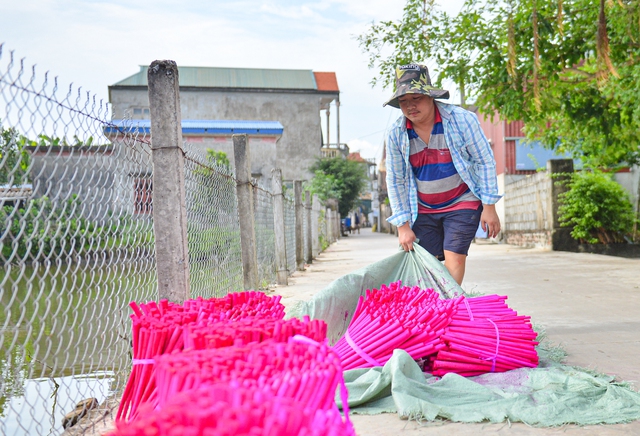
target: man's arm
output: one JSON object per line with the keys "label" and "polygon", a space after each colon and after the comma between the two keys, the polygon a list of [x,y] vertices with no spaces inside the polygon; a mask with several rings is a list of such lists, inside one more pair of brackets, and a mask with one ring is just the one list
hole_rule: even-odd
{"label": "man's arm", "polygon": [[413,251],[413,243],[415,242],[416,238],[415,234],[412,229],[408,222],[405,223],[397,227],[398,231],[399,243],[405,251]]}
{"label": "man's arm", "polygon": [[460,130],[464,138],[465,147],[472,161],[471,175],[477,186],[483,205],[494,205],[501,197],[498,192],[496,169],[495,159],[489,143],[481,128],[476,115],[468,111],[459,124]]}
{"label": "man's arm", "polygon": [[399,128],[395,128],[389,133],[386,146],[386,167],[387,171],[386,178],[387,188],[392,214],[386,221],[398,227],[411,221],[412,217],[411,205],[409,198],[409,182],[407,178],[406,164],[401,151],[402,141],[400,135],[404,132]]}
{"label": "man's arm", "polygon": [[495,204],[483,204],[483,211],[481,215],[480,222],[483,230],[487,232],[488,237],[496,237],[499,232],[501,228],[499,218],[496,211]]}

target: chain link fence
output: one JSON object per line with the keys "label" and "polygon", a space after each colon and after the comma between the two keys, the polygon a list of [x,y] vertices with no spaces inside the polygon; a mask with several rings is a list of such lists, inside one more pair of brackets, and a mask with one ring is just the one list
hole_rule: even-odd
{"label": "chain link fence", "polygon": [[236,196],[236,185],[233,173],[228,164],[222,164],[209,157],[198,148],[186,143],[184,147],[185,153],[185,182],[190,285],[191,297],[221,297],[230,292],[241,290],[243,285],[243,276],[240,243],[240,230],[238,222],[238,208]]}
{"label": "chain link fence", "polygon": [[[158,291],[153,210],[153,184],[152,153],[149,130],[132,121],[113,123],[109,105],[72,86],[63,86],[56,78],[38,73],[0,45],[0,260],[3,266],[0,275],[0,435],[57,435],[63,432],[63,417],[83,399],[94,398],[99,402],[119,397],[131,369],[129,302],[158,299]],[[191,298],[219,296],[243,289],[242,252],[235,178],[229,166],[214,160],[200,150],[185,144],[185,184],[190,286]],[[267,187],[252,184],[260,287],[266,288],[275,282],[273,196]],[[296,225],[294,200],[285,198],[285,226],[288,274],[296,270]],[[324,210],[318,212],[319,239],[323,240],[327,226],[322,223]]]}

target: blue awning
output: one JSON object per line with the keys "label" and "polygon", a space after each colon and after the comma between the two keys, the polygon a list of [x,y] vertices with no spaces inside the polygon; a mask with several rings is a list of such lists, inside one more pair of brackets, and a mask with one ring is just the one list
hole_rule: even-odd
{"label": "blue awning", "polygon": [[[182,120],[182,134],[202,134],[206,135],[219,134],[237,134],[260,135],[282,135],[283,131],[283,127],[279,121],[232,120]],[[110,124],[104,126],[104,134],[131,133],[150,133],[150,120],[112,120]]]}

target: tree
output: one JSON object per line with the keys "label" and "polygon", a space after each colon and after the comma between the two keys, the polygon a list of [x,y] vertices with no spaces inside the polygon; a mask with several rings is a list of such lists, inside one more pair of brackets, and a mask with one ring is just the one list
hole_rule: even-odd
{"label": "tree", "polygon": [[19,133],[14,127],[4,128],[0,122],[0,184],[18,185],[30,182],[30,177],[29,170],[31,163],[31,157],[26,147],[72,146],[76,147],[93,145],[94,138],[90,136],[85,140],[80,140],[78,136],[74,134],[72,143],[68,143],[66,138],[52,137],[42,134],[38,135],[37,140],[32,140]]}
{"label": "tree", "polygon": [[589,166],[610,166],[640,163],[640,112],[637,102],[640,97],[640,3],[636,0],[599,1],[583,0],[467,0],[459,15],[452,17],[439,10],[432,0],[408,0],[401,21],[375,23],[357,40],[369,57],[369,66],[380,70],[372,82],[387,85],[393,82],[393,67],[400,63],[434,61],[439,73],[435,81],[439,87],[446,78],[452,80],[469,95],[482,112],[510,120],[524,120],[526,135],[562,152],[568,152],[581,159]]}
{"label": "tree", "polygon": [[305,183],[305,190],[309,190],[312,195],[318,195],[318,197],[321,201],[325,202],[330,199],[338,199],[341,197],[339,180],[338,180],[332,175],[323,173],[321,170],[316,170],[312,179]]}
{"label": "tree", "polygon": [[[319,181],[315,182],[317,186],[325,186],[328,193],[335,193],[339,203],[338,207],[341,215],[344,216],[355,207],[360,194],[365,186],[367,178],[366,171],[366,165],[360,162],[346,159],[339,157],[334,158],[324,159],[317,160],[311,168],[316,174],[320,173]],[[313,179],[310,186],[314,186]]]}
{"label": "tree", "polygon": [[13,128],[4,129],[0,124],[0,184],[17,185],[23,184],[29,182],[29,176],[30,156],[26,149],[26,145],[31,145],[28,139],[21,135]]}
{"label": "tree", "polygon": [[625,189],[613,180],[612,175],[598,170],[575,172],[566,183],[569,189],[560,195],[559,221],[562,226],[572,226],[571,236],[580,242],[595,243],[619,243],[624,242],[626,236],[631,236],[636,220],[634,216],[633,206]]}
{"label": "tree", "polygon": [[223,167],[229,170],[230,166],[230,162],[228,158],[226,153],[222,151],[217,151],[213,149],[207,149],[206,154],[207,164],[214,164],[220,167]]}

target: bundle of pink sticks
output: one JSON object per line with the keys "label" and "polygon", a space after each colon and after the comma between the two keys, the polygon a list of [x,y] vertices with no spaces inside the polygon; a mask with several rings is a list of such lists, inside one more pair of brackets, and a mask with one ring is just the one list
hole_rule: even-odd
{"label": "bundle of pink sticks", "polygon": [[[278,335],[281,340],[287,339],[281,330],[284,317],[284,307],[280,302],[280,296],[270,297],[256,290],[229,294],[224,297],[207,299],[199,298],[185,301],[182,305],[164,300],[139,304],[132,302],[130,306],[134,312],[131,316],[132,322],[132,341],[133,367],[123,393],[122,399],[115,420],[132,419],[137,415],[137,411],[141,404],[147,403],[156,404],[155,372],[154,357],[183,350],[186,342],[192,338],[186,331],[187,326],[213,324],[223,321],[230,322],[242,319],[261,319],[280,320]],[[322,326],[306,324],[306,328],[298,328],[303,335],[312,326],[316,331],[315,339],[323,339]],[[276,327],[276,322],[267,333],[255,335],[259,337],[273,337]],[[290,327],[285,327],[286,331],[296,334]]]}
{"label": "bundle of pink sticks", "polygon": [[452,372],[465,376],[473,376],[491,372],[501,372],[523,367],[536,367],[538,363],[536,333],[533,329],[528,316],[520,316],[505,303],[507,296],[488,295],[479,297],[465,298],[459,301],[456,312],[441,338],[445,341],[446,347],[431,357],[428,367],[434,375],[443,375]]}
{"label": "bundle of pink sticks", "polygon": [[439,294],[431,289],[423,290],[416,286],[411,288],[401,285],[401,282],[394,282],[388,286],[382,285],[379,290],[367,290],[365,296],[361,296],[351,322],[345,334],[333,347],[340,357],[344,369],[364,368],[384,365],[391,357],[395,349],[403,349],[415,359],[434,354],[445,346],[441,338],[445,328],[449,324],[457,301],[440,299]]}
{"label": "bundle of pink sticks", "polygon": [[351,423],[343,421],[340,412],[336,409],[311,409],[290,398],[276,396],[272,392],[253,388],[246,388],[234,383],[224,384],[219,383],[180,393],[165,404],[161,410],[155,410],[149,403],[140,408],[140,417],[133,421],[118,423],[117,429],[107,436],[136,436],[143,435],[166,436],[206,436],[210,435],[223,436],[356,436]]}
{"label": "bundle of pink sticks", "polygon": [[260,292],[250,291],[226,295],[222,298],[188,300],[182,305],[165,301],[130,305],[133,310],[132,322],[133,367],[116,418],[117,429],[112,436],[145,434],[166,435],[225,435],[356,436],[346,410],[344,420],[335,403],[335,391],[340,386],[344,403],[347,395],[339,359],[326,343],[327,326],[324,321],[308,318],[283,320],[284,311],[279,297],[269,297]]}
{"label": "bundle of pink sticks", "polygon": [[527,316],[520,316],[505,303],[506,296],[491,295],[469,298],[462,296],[452,299],[442,299],[433,289],[426,289],[403,287],[399,281],[388,286],[382,285],[379,289],[367,290],[365,296],[360,298],[352,320],[344,336],[333,347],[340,357],[344,369],[364,368],[384,365],[391,357],[395,349],[403,349],[416,360],[421,359],[425,361],[425,370],[439,376],[452,372],[465,376],[472,376],[490,372],[501,372],[522,367],[536,367],[538,363],[536,335]]}
{"label": "bundle of pink sticks", "polygon": [[307,408],[327,410],[335,407],[335,397],[336,389],[342,382],[343,378],[340,360],[326,343],[315,343],[307,338],[296,336],[286,343],[276,342],[272,340],[246,346],[235,346],[206,350],[197,350],[158,356],[156,360],[156,380],[158,392],[158,405],[162,410],[172,397],[178,393],[221,382],[233,383],[270,392],[279,397],[291,398]]}

